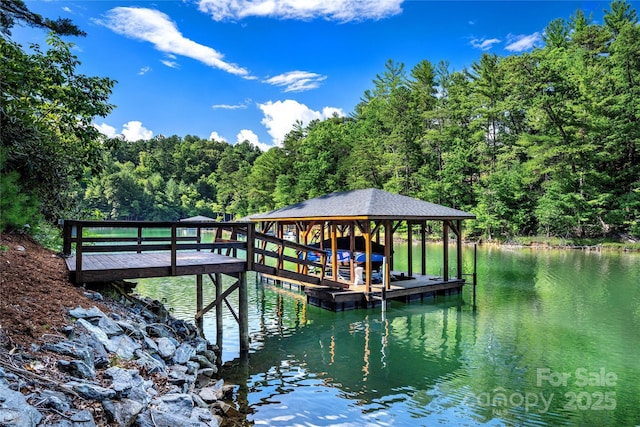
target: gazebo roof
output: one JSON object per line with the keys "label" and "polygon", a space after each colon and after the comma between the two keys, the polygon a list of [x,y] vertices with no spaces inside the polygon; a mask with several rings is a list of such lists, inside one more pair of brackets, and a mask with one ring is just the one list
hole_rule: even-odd
{"label": "gazebo roof", "polygon": [[179,221],[190,222],[215,222],[216,220],[212,218],[200,215],[196,216],[182,219]]}
{"label": "gazebo roof", "polygon": [[266,213],[251,216],[250,221],[278,221],[312,219],[392,219],[441,220],[474,219],[475,215],[459,210],[401,195],[373,188],[333,193],[288,206]]}

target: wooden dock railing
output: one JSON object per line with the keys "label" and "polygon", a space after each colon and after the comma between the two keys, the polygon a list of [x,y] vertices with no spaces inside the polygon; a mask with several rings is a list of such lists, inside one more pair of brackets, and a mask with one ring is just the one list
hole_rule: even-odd
{"label": "wooden dock railing", "polygon": [[[246,236],[252,232],[253,224],[245,223],[189,222],[111,221],[91,221],[65,220],[63,226],[63,254],[69,256],[74,254],[76,280],[81,281],[83,266],[83,258],[86,254],[105,253],[137,253],[165,251],[171,251],[171,273],[175,274],[177,265],[178,251],[202,251],[245,250],[249,255],[252,251],[246,240],[220,238],[217,242],[213,236],[222,236],[218,229],[227,231],[231,235],[242,235]],[[248,256],[246,270],[251,270],[253,258]],[[204,237],[208,233],[212,233],[212,238],[208,242]],[[110,235],[106,235],[107,228]]]}
{"label": "wooden dock railing", "polygon": [[[257,272],[317,285],[322,284],[325,280],[324,273],[328,255],[326,251],[306,246],[270,235],[256,232],[254,236],[256,245],[254,249],[257,258],[254,264],[254,268]],[[310,253],[314,253],[315,257],[309,257]],[[272,249],[268,249],[271,244]]]}
{"label": "wooden dock railing", "polygon": [[87,255],[105,253],[122,253],[171,252],[170,275],[176,275],[178,255],[178,251],[209,251],[237,258],[239,251],[245,252],[241,258],[245,261],[245,271],[252,271],[298,281],[308,284],[344,288],[344,284],[326,279],[324,274],[328,255],[326,251],[299,244],[255,231],[255,224],[243,222],[197,222],[193,221],[169,222],[127,221],[95,221],[65,220],[63,226],[63,254],[75,257],[75,276],[76,282],[82,282],[83,274],[83,258]]}

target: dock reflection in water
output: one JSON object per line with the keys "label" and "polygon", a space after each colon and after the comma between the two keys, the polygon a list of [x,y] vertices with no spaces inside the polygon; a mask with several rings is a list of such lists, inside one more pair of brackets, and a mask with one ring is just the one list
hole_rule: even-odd
{"label": "dock reflection in water", "polygon": [[[528,426],[589,425],[608,426],[637,425],[640,418],[640,361],[637,350],[640,346],[640,254],[601,254],[578,251],[538,251],[485,248],[478,253],[479,279],[477,311],[470,306],[471,292],[411,304],[391,303],[384,319],[379,308],[335,313],[305,304],[304,297],[293,290],[264,287],[249,278],[249,319],[252,350],[247,363],[239,362],[237,323],[225,309],[223,360],[227,363],[222,376],[226,382],[238,384],[238,405],[256,425],[373,426],[511,425]],[[195,281],[190,277],[168,283],[151,280],[140,281],[138,292],[162,300],[181,318],[192,320],[195,313]],[[617,375],[616,385],[585,386],[577,382],[576,371],[599,372],[602,368]],[[538,385],[537,370],[573,375],[564,387],[545,381]],[[615,409],[596,406],[600,393],[615,397]],[[216,336],[214,315],[205,317],[205,332],[211,340]],[[525,406],[523,398],[539,398],[536,406]],[[551,401],[543,406],[541,397]],[[582,401],[571,400],[574,395]]]}
{"label": "dock reflection in water", "polygon": [[[274,425],[384,425],[393,421],[396,426],[404,417],[409,424],[412,414],[421,418],[425,415],[421,409],[434,398],[429,392],[440,379],[454,375],[461,367],[461,328],[463,300],[461,296],[442,297],[435,305],[407,305],[393,302],[385,316],[380,310],[356,311],[333,313],[306,304],[295,291],[265,285],[260,294],[261,312],[266,314],[260,321],[260,332],[253,335],[255,349],[250,356],[248,365],[237,359],[226,364],[225,380],[248,384],[247,388],[241,387],[239,401],[248,405],[249,418],[257,424]],[[326,399],[328,392],[337,398]]]}

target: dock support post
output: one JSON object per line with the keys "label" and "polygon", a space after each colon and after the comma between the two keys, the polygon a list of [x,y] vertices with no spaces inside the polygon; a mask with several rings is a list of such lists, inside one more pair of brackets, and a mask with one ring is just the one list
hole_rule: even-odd
{"label": "dock support post", "polygon": [[[197,305],[196,312],[199,313],[203,308],[203,277],[201,273],[196,276],[196,307]],[[196,318],[196,325],[201,335],[204,335],[203,326],[203,317],[198,317],[200,318]]]}
{"label": "dock support post", "polygon": [[247,278],[247,273],[241,271],[239,279],[239,324],[240,346],[240,353],[246,355],[248,354],[250,344],[248,328],[248,301]]}
{"label": "dock support post", "polygon": [[443,239],[443,272],[442,276],[444,281],[447,282],[449,279],[449,256],[448,252],[449,234],[448,223],[445,219],[443,222],[442,241]]}
{"label": "dock support post", "polygon": [[476,297],[477,275],[477,244],[474,244],[474,250],[473,271],[473,284],[472,282],[473,290],[473,309],[475,312],[476,308]]}
{"label": "dock support post", "polygon": [[381,303],[381,308],[383,315],[383,317],[386,312],[386,306],[387,302],[386,295],[386,286],[383,285],[381,295],[382,302]]}
{"label": "dock support post", "polygon": [[[223,322],[222,301],[216,307],[216,344],[221,350],[223,345]],[[222,293],[222,282],[221,273],[216,273],[214,285],[215,285],[215,294],[216,300],[220,300]]]}

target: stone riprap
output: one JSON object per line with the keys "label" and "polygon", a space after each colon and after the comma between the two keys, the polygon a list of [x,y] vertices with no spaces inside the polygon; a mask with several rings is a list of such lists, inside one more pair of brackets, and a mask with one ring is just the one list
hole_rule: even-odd
{"label": "stone riprap", "polygon": [[[151,427],[194,426],[219,426],[231,406],[223,400],[232,398],[234,388],[218,378],[218,349],[200,336],[192,324],[173,318],[159,302],[128,297],[120,301],[122,309],[106,314],[97,307],[86,309],[78,307],[69,311],[70,325],[58,339],[31,349],[32,353],[21,352],[11,355],[12,364],[0,366],[0,426],[26,426],[89,427],[99,425]],[[39,375],[37,369],[28,372],[19,366],[29,366],[29,360],[36,360],[33,354],[43,351],[61,356],[46,369],[56,368],[55,375]],[[96,300],[105,301],[99,293],[92,293]]]}

